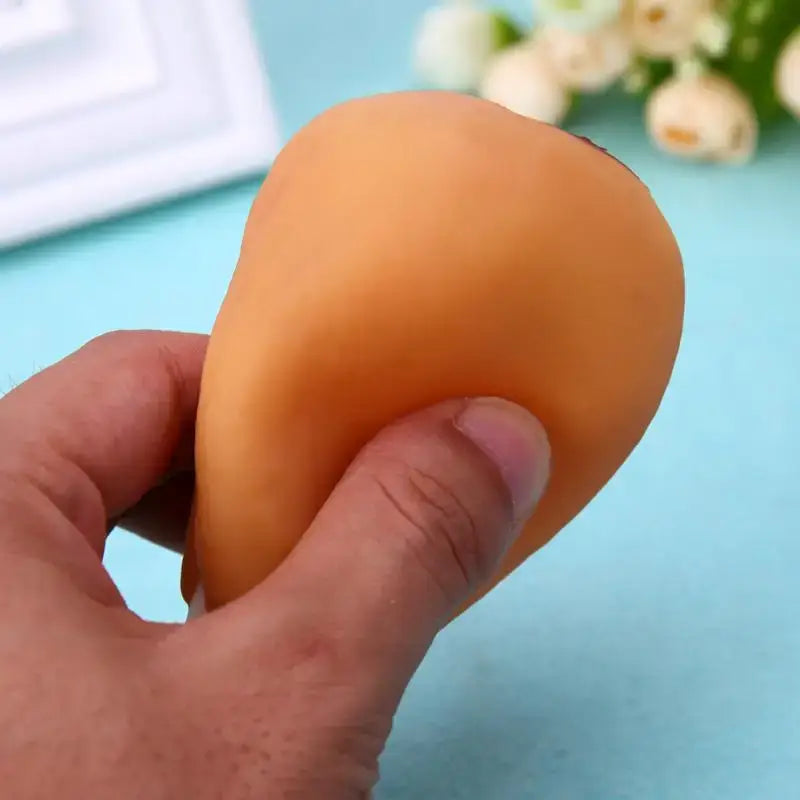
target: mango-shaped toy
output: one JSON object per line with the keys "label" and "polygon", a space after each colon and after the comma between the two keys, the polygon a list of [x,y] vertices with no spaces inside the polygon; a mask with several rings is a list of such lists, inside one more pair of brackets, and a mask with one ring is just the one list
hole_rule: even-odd
{"label": "mango-shaped toy", "polygon": [[201,581],[209,611],[236,598],[266,578],[292,550],[358,451],[387,424],[413,411],[456,396],[499,396],[527,407],[544,423],[552,449],[552,476],[543,501],[503,563],[498,581],[548,541],[594,497],[637,445],[656,412],[671,375],[681,336],[684,305],[683,263],[671,230],[642,181],[605,152],[559,129],[517,115],[488,101],[446,92],[408,92],[351,101],[327,111],[299,132],[282,151],[258,194],[247,223],[240,258],[211,335],[201,388],[196,440],[196,495],[181,588],[188,602]]}

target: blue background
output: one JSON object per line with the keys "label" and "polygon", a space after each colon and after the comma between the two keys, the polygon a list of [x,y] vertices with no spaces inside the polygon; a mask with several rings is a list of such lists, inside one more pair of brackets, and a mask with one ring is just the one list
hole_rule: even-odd
{"label": "blue background", "polygon": [[[605,800],[786,799],[800,797],[800,499],[797,464],[800,441],[800,333],[800,127],[789,125],[768,138],[756,162],[742,169],[681,164],[656,154],[645,140],[635,106],[595,102],[584,105],[576,126],[628,162],[649,185],[677,234],[685,256],[688,298],[685,341],[668,396],[646,439],[609,486],[570,527],[495,592],[441,635],[406,695],[384,763],[379,798],[529,798]],[[209,331],[236,259],[242,228],[259,180],[252,180],[0,254],[0,383],[11,386],[104,330],[137,326]],[[408,42],[427,0],[270,0],[253,4],[285,137],[326,107],[349,96],[409,87]],[[155,620],[181,620],[186,612],[177,590],[178,559],[120,533],[112,535],[106,562],[134,610]],[[527,2],[509,4],[524,19]]]}

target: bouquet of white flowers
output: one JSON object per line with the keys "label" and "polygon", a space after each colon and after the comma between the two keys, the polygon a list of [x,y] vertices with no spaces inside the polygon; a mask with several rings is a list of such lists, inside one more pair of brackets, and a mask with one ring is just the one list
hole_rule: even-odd
{"label": "bouquet of white flowers", "polygon": [[464,0],[451,0],[432,7],[423,17],[414,45],[414,63],[419,77],[430,87],[478,94],[521,114],[555,125],[564,124],[578,96],[619,87],[644,99],[646,128],[656,147],[683,158],[744,164],[755,154],[761,128],[788,114],[800,119],[800,0],[535,0],[535,26],[527,31],[505,13]]}

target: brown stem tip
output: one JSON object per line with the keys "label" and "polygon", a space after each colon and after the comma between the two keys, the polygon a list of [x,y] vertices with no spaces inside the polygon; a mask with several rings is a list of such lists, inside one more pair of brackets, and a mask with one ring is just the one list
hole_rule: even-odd
{"label": "brown stem tip", "polygon": [[602,152],[622,166],[630,173],[639,180],[641,180],[637,174],[625,163],[604,147],[598,144],[584,135],[572,134],[577,138],[594,148]]}

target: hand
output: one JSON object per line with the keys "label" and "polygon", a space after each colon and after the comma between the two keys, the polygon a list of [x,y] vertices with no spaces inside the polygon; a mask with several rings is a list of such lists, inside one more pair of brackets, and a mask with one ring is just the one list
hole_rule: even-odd
{"label": "hand", "polygon": [[548,448],[543,430],[528,413],[501,401],[450,401],[401,421],[381,433],[357,458],[294,552],[268,580],[238,601],[183,625],[150,624],[130,612],[101,562],[106,536],[116,521],[150,539],[180,549],[191,492],[193,426],[206,337],[185,334],[142,332],[106,334],[23,384],[0,400],[0,781],[7,798],[112,798],[119,799],[365,798],[377,779],[377,765],[402,693],[441,626],[492,571],[540,496],[547,480]]}

